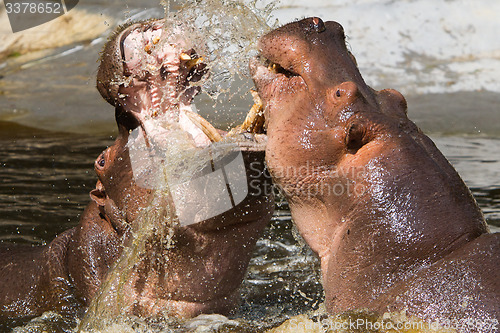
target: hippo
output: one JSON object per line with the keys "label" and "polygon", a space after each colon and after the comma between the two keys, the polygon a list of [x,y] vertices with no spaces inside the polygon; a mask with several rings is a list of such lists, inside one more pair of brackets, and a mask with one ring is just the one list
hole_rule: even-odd
{"label": "hippo", "polygon": [[[273,193],[264,189],[272,183],[264,164],[265,135],[241,128],[229,134],[214,128],[190,109],[191,101],[200,89],[190,85],[206,73],[205,66],[192,48],[184,51],[182,41],[172,44],[164,43],[164,20],[152,20],[122,27],[110,37],[104,48],[97,76],[97,87],[103,97],[114,106],[118,132],[117,140],[96,159],[94,166],[98,178],[96,186],[90,193],[91,200],[83,213],[77,226],[60,234],[46,246],[24,246],[16,244],[5,244],[0,247],[0,318],[23,318],[36,316],[48,310],[72,313],[89,305],[113,266],[133,238],[142,221],[137,218],[151,204],[157,190],[138,180],[132,166],[131,149],[131,137],[136,133],[151,147],[169,143],[175,133],[181,149],[201,150],[217,141],[230,142],[241,152],[244,165],[244,181],[248,186],[248,194],[225,211],[192,223],[180,223],[174,211],[166,209],[163,216],[167,222],[145,240],[145,251],[131,269],[131,273],[123,287],[123,295],[126,313],[142,316],[153,316],[164,313],[180,317],[192,317],[202,313],[229,313],[239,302],[239,287],[244,277],[255,243],[272,216],[274,205]],[[173,198],[167,190],[156,208],[174,207]],[[169,242],[158,235],[169,234]],[[206,194],[216,194],[206,190]]]}
{"label": "hippo", "polygon": [[464,332],[496,332],[500,312],[500,234],[491,234],[474,198],[458,174],[434,144],[407,116],[407,103],[401,93],[391,89],[376,91],[364,82],[354,57],[346,46],[343,27],[338,23],[314,17],[287,24],[263,36],[259,41],[260,55],[250,61],[251,73],[263,105],[268,138],[266,160],[271,175],[288,200],[293,220],[303,238],[320,259],[326,309],[332,314],[364,309],[378,313],[404,311],[423,320],[450,326]]}

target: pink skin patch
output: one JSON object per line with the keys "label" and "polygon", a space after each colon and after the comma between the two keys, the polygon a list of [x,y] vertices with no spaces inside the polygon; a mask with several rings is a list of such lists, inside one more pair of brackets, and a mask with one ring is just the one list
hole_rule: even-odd
{"label": "pink skin patch", "polygon": [[183,51],[184,43],[171,44],[161,39],[165,32],[162,24],[157,23],[145,30],[138,28],[131,31],[123,41],[124,72],[128,78],[120,90],[120,98],[127,109],[133,112],[140,122],[146,138],[149,142],[153,137],[155,142],[160,142],[168,138],[168,127],[172,125],[190,134],[195,147],[207,147],[211,142],[208,137],[186,116],[185,112],[193,112],[191,102],[193,98],[199,91],[199,87],[189,87],[188,77],[189,73],[185,60],[181,60],[181,53],[188,54],[194,51]]}

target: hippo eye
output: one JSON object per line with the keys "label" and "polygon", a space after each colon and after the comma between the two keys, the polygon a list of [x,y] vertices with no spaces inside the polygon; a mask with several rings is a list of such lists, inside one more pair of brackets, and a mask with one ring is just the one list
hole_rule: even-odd
{"label": "hippo eye", "polygon": [[340,90],[337,90],[336,92],[336,96],[339,97],[341,97],[341,93]]}
{"label": "hippo eye", "polygon": [[104,168],[105,164],[105,154],[103,151],[96,161],[95,165],[96,169],[100,170]]}

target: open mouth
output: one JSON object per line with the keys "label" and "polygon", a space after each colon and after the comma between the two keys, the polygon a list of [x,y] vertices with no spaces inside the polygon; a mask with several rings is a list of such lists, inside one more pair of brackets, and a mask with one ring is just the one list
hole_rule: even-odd
{"label": "open mouth", "polygon": [[[128,104],[135,111],[131,113],[142,127],[146,142],[161,138],[168,141],[166,129],[171,125],[191,135],[195,147],[205,147],[211,143],[218,142],[231,137],[242,137],[243,133],[260,134],[265,134],[262,104],[256,92],[253,92],[254,102],[244,122],[227,132],[218,130],[205,119],[196,113],[192,104],[193,99],[201,91],[201,86],[197,83],[208,73],[207,64],[203,56],[198,54],[195,49],[170,43],[163,38],[162,23],[151,26],[136,28],[123,37],[121,49],[127,82],[126,88],[122,90]],[[292,75],[275,64],[274,69],[285,75]]]}
{"label": "open mouth", "polygon": [[267,59],[263,59],[263,65],[267,67],[267,70],[271,73],[278,75],[283,75],[288,78],[299,76],[299,75],[291,70],[287,69],[283,67],[278,63],[273,62]]}
{"label": "open mouth", "polygon": [[[191,135],[196,146],[203,147],[210,143],[219,142],[226,139],[233,141],[245,141],[245,137],[248,139],[255,139],[255,135],[265,135],[263,108],[262,103],[256,91],[251,91],[254,100],[254,104],[250,109],[243,123],[233,128],[227,132],[216,129],[211,123],[193,110],[192,103],[193,98],[199,93],[200,87],[195,85],[191,86],[191,83],[199,81],[207,72],[203,57],[196,54],[194,50],[190,50],[185,52],[181,52],[179,56],[179,75],[177,83],[183,90],[178,98],[179,106],[179,116],[175,122],[168,114],[170,112],[161,106],[163,103],[160,98],[155,96],[157,90],[163,89],[159,86],[152,85],[150,91],[153,101],[152,105],[157,107],[150,107],[146,110],[135,115],[144,131],[147,142],[149,136],[154,136],[157,131],[151,129],[158,128],[159,124],[176,122],[180,125],[181,129]],[[156,109],[162,110],[156,113]],[[252,134],[249,136],[245,134]]]}
{"label": "open mouth", "polygon": [[225,138],[235,137],[239,135],[247,133],[249,134],[266,135],[263,107],[262,103],[256,91],[251,91],[254,100],[254,104],[250,109],[243,123],[233,128],[223,137],[216,128],[200,115],[194,112],[186,112],[186,114],[192,122],[195,125],[209,138],[211,142],[217,142],[221,141]]}

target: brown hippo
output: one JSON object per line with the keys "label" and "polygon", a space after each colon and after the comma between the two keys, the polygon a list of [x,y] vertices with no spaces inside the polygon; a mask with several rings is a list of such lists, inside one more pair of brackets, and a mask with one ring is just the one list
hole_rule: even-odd
{"label": "brown hippo", "polygon": [[[116,107],[116,116],[119,132],[116,142],[97,158],[94,168],[99,178],[96,187],[90,194],[92,200],[85,210],[78,225],[60,235],[47,246],[40,247],[5,245],[0,248],[0,317],[10,318],[36,316],[47,310],[71,310],[81,305],[88,306],[113,265],[140,227],[138,217],[151,202],[157,189],[145,187],[138,183],[130,156],[130,138],[137,129],[150,148],[170,142],[170,134],[175,133],[182,148],[200,150],[210,145],[213,140],[220,140],[224,133],[210,129],[210,125],[195,115],[186,116],[192,99],[199,89],[188,85],[204,74],[204,66],[193,54],[193,50],[182,52],[182,44],[161,44],[162,21],[152,21],[123,28],[110,39],[103,52],[98,75],[98,89],[105,98]],[[244,183],[249,186],[247,195],[224,212],[200,221],[181,224],[172,210],[166,210],[164,230],[152,233],[146,240],[145,251],[130,270],[131,274],[123,287],[125,311],[139,315],[154,315],[161,311],[175,315],[188,317],[207,312],[227,313],[237,305],[239,293],[238,289],[246,270],[254,246],[261,232],[270,219],[274,205],[273,194],[265,190],[271,179],[264,167],[265,136],[252,133],[237,133],[222,141],[229,141],[242,152]],[[172,196],[164,195],[164,204],[173,207]],[[215,196],[219,194],[206,189],[205,193]],[[158,235],[169,234],[168,242]],[[196,198],[200,193],[188,193]]]}
{"label": "brown hippo", "polygon": [[346,47],[344,30],[337,22],[325,22],[315,17],[284,25],[260,39],[261,56],[252,61],[250,67],[256,87],[264,105],[268,139],[266,161],[273,179],[283,190],[289,202],[293,219],[301,235],[320,258],[328,312],[335,313],[357,309],[368,309],[379,313],[404,310],[425,320],[452,324],[461,331],[493,332],[500,316],[500,234],[490,234],[482,214],[470,192],[458,174],[429,138],[407,117],[407,104],[403,96],[393,89],[375,91],[364,82],[354,58]]}

